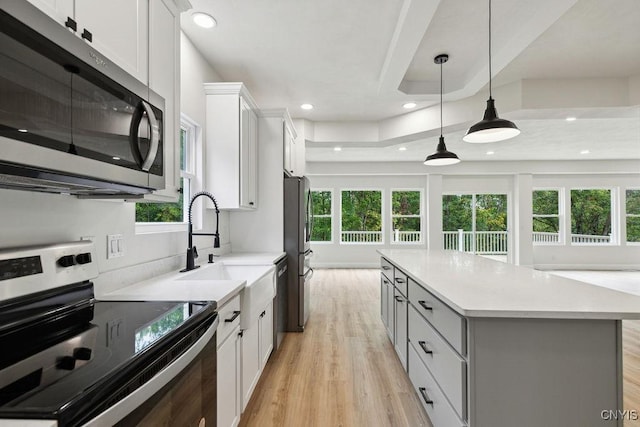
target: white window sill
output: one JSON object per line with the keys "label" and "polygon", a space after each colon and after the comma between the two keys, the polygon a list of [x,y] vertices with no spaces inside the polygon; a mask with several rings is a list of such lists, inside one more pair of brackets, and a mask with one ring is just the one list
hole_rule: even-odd
{"label": "white window sill", "polygon": [[181,222],[168,222],[164,223],[142,222],[135,222],[135,234],[169,233],[176,232],[187,232],[187,223]]}

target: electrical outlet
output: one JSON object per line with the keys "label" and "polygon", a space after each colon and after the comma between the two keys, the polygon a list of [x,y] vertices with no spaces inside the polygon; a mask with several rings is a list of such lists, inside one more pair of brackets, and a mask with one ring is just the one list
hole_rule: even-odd
{"label": "electrical outlet", "polygon": [[124,238],[122,234],[116,234],[114,235],[107,235],[107,259],[122,257],[124,254]]}

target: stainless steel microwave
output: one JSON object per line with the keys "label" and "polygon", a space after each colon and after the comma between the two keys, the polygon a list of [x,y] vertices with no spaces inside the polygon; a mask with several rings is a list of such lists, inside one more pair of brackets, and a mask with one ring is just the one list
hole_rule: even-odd
{"label": "stainless steel microwave", "polygon": [[90,197],[134,197],[164,188],[164,99],[92,48],[90,44],[59,24],[26,1],[0,0],[0,188],[71,194]]}

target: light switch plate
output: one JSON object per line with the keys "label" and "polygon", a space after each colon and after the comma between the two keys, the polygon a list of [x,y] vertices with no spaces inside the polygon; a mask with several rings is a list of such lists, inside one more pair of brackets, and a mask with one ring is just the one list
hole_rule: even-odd
{"label": "light switch plate", "polygon": [[107,259],[110,259],[124,256],[124,238],[122,234],[115,234],[113,235],[107,235]]}

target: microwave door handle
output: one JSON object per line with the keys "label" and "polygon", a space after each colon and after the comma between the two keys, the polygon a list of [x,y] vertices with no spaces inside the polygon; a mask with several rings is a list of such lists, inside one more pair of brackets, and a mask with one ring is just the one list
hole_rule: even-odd
{"label": "microwave door handle", "polygon": [[142,155],[140,151],[139,142],[139,129],[143,116],[143,101],[141,101],[136,107],[132,115],[131,123],[130,127],[129,138],[130,149],[132,154],[135,161],[138,166],[142,166],[143,162]]}
{"label": "microwave door handle", "polygon": [[147,115],[149,121],[151,132],[150,147],[147,156],[141,166],[141,170],[148,172],[150,169],[158,153],[159,145],[160,134],[158,121],[150,105],[146,101],[141,101],[143,108]]}

